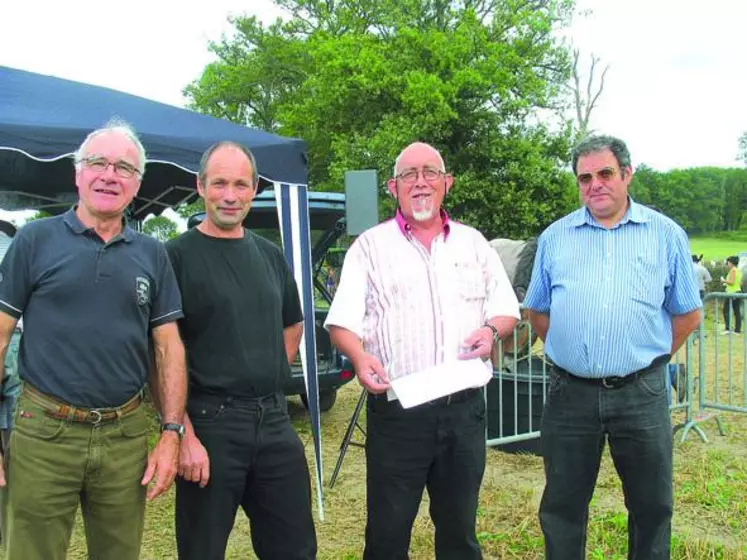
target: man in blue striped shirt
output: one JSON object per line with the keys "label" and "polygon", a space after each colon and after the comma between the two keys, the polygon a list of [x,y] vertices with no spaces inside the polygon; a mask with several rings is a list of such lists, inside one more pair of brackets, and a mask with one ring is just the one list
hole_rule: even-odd
{"label": "man in blue striped shirt", "polygon": [[553,363],[541,428],[541,448],[545,464],[546,484],[540,507],[540,521],[545,538],[546,556],[549,560],[584,558],[589,504],[596,482],[605,441],[609,443],[614,464],[621,478],[628,512],[629,558],[652,560],[669,559],[673,502],[672,477],[672,436],[665,379],[667,362],[699,323],[701,302],[693,272],[686,233],[666,216],[634,202],[627,194],[632,175],[629,151],[623,141],[605,135],[585,139],[573,152],[573,167],[585,206],[550,225],[540,237],[532,278],[524,304],[529,309],[532,326],[545,343],[545,351]]}

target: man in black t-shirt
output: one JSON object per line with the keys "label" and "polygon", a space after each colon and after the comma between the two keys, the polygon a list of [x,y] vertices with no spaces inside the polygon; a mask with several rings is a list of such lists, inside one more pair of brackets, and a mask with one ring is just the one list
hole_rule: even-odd
{"label": "man in black t-shirt", "polygon": [[202,157],[197,190],[205,201],[206,218],[201,224],[166,245],[182,294],[184,317],[179,324],[187,352],[190,389],[185,419],[186,435],[182,443],[176,498],[176,528],[179,559],[211,560],[224,558],[227,541],[240,505],[251,522],[251,539],[259,559],[291,560],[316,558],[316,538],[312,516],[309,472],[303,446],[291,425],[281,387],[299,347],[302,331],[302,311],[296,284],[279,247],[242,227],[259,184],[256,163],[250,151],[236,143],[222,142],[211,147]]}

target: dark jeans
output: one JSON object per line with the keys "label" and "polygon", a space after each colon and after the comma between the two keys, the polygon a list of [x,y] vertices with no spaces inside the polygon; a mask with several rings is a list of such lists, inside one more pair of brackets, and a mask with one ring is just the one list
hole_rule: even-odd
{"label": "dark jeans", "polygon": [[296,560],[316,558],[316,538],[311,509],[311,494],[309,472],[303,446],[288,419],[286,399],[281,393],[260,399],[238,399],[190,395],[188,409],[197,436],[205,447],[210,459],[210,480],[205,488],[179,478],[176,485],[176,533],[179,558],[183,560],[219,560],[224,558],[227,541],[240,505],[250,520],[252,544],[259,559]]}
{"label": "dark jeans", "polygon": [[475,530],[478,496],[485,466],[485,406],[482,391],[472,390],[459,402],[428,404],[405,410],[397,401],[387,402],[386,396],[370,396],[368,401],[366,454],[367,464],[367,519],[364,560],[398,560],[407,558],[413,524],[425,487],[429,493],[431,518],[435,526],[435,557],[440,560],[469,560],[482,558]]}
{"label": "dark jeans", "polygon": [[741,333],[742,327],[742,300],[736,299],[728,299],[724,301],[723,308],[723,314],[726,330],[730,330],[730,325],[729,308],[731,303],[732,314],[735,319],[735,333]]}
{"label": "dark jeans", "polygon": [[624,386],[614,389],[609,389],[552,370],[541,427],[541,446],[545,466],[546,484],[540,507],[540,522],[545,538],[546,558],[550,560],[584,559],[585,553],[589,503],[595,487],[605,440],[609,442],[613,462],[621,479],[628,513],[628,558],[638,560],[661,560],[670,558],[671,519],[673,510],[672,435],[666,385],[667,365],[652,368]]}

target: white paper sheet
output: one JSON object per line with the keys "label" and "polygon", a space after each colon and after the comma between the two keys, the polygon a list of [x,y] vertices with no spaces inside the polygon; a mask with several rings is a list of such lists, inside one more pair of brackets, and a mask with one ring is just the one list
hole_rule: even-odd
{"label": "white paper sheet", "polygon": [[477,358],[469,360],[453,360],[395,379],[391,381],[391,390],[404,408],[410,408],[465,389],[483,387],[489,382],[492,376],[492,369],[488,361],[487,365],[482,359]]}

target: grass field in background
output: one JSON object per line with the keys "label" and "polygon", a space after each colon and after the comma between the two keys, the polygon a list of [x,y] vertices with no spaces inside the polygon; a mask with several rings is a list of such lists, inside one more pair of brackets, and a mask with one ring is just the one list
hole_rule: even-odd
{"label": "grass field in background", "polygon": [[747,252],[747,241],[737,241],[729,239],[706,237],[690,237],[691,252],[698,255],[703,254],[705,263],[709,263],[711,260],[718,261],[724,261],[728,256],[737,255],[741,252]]}

